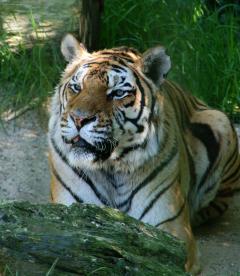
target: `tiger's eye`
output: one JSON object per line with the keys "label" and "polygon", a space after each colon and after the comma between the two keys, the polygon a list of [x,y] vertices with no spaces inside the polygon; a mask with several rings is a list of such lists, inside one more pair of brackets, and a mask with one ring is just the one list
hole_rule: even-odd
{"label": "tiger's eye", "polygon": [[79,84],[74,84],[73,89],[78,92],[82,89],[81,88]]}
{"label": "tiger's eye", "polygon": [[75,93],[79,93],[81,90],[81,86],[79,84],[75,83],[76,84],[69,84],[69,88]]}
{"label": "tiger's eye", "polygon": [[114,90],[114,95],[119,97],[124,95],[126,91],[120,90],[122,89],[116,89],[118,90]]}

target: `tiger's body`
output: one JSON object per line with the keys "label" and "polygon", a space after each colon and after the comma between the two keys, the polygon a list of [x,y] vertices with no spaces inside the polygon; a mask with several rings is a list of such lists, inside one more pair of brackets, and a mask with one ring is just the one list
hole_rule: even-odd
{"label": "tiger's body", "polygon": [[226,210],[234,188],[240,181],[240,163],[237,136],[226,115],[219,111],[210,108],[199,100],[183,91],[176,85],[168,81],[164,81],[164,76],[170,68],[170,61],[161,46],[148,51],[142,56],[132,49],[126,48],[118,48],[90,54],[69,34],[62,43],[62,51],[69,63],[53,98],[49,129],[50,164],[52,177],[51,184],[52,201],[69,205],[75,202],[82,202],[117,208],[135,218],[165,230],[186,241],[188,253],[186,270],[196,274],[199,270],[198,254],[191,228],[191,224],[198,224],[220,215]]}

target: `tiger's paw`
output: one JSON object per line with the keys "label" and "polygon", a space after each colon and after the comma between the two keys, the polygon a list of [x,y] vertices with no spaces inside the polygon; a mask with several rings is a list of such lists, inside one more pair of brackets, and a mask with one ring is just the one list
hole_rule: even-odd
{"label": "tiger's paw", "polygon": [[189,249],[190,249],[188,252],[187,263],[186,261],[185,268],[186,272],[191,273],[189,274],[194,276],[196,275],[200,275],[201,270],[200,259],[200,252],[199,250],[196,242],[195,241]]}
{"label": "tiger's paw", "polygon": [[190,273],[190,275],[197,276],[195,275],[200,275],[201,269],[201,267],[199,261],[195,262],[192,262],[191,258],[190,261],[189,259],[185,265],[185,268],[186,272]]}
{"label": "tiger's paw", "polygon": [[201,271],[201,267],[198,265],[193,265],[192,267],[188,268],[187,269],[187,264],[186,267],[186,272],[191,273],[189,274],[195,276],[200,275]]}

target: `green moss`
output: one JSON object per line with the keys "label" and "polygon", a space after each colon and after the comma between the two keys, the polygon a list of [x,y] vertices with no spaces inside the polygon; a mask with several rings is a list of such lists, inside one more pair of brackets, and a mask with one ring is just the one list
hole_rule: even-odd
{"label": "green moss", "polygon": [[70,207],[59,205],[34,205],[27,203],[10,203],[0,205],[0,267],[2,272],[7,265],[11,270],[18,271],[27,275],[45,275],[54,262],[53,272],[57,275],[138,275],[184,275],[185,252],[183,243],[170,235],[151,226],[142,223],[113,209],[107,208],[102,208],[92,205],[75,204]]}

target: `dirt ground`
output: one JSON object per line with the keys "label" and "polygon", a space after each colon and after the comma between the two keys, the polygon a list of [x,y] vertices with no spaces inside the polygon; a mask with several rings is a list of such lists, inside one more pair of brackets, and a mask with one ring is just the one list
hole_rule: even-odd
{"label": "dirt ground", "polygon": [[[35,203],[41,203],[48,202],[49,198],[49,174],[47,156],[47,144],[46,131],[40,126],[38,114],[31,112],[15,120],[0,127],[0,201],[23,200],[28,200]],[[199,228],[196,233],[201,253],[202,270],[201,276],[240,276],[240,193],[234,197],[234,201],[229,211],[218,222]]]}

